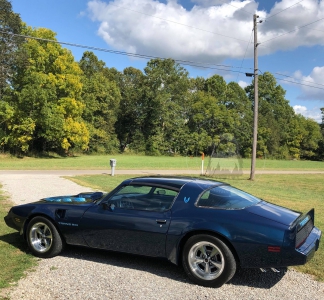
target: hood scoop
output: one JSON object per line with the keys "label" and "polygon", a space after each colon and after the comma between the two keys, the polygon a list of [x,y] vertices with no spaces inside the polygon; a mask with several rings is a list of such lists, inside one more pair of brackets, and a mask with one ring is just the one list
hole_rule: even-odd
{"label": "hood scoop", "polygon": [[47,202],[66,203],[78,203],[93,202],[101,198],[102,198],[103,194],[102,192],[89,192],[85,193],[81,193],[77,195],[58,196],[52,197],[43,198],[42,200],[43,200]]}

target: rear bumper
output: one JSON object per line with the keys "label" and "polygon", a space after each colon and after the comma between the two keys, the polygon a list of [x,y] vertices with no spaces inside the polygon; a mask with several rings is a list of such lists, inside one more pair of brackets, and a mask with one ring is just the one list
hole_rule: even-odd
{"label": "rear bumper", "polygon": [[296,250],[301,256],[303,259],[301,264],[304,264],[312,258],[317,250],[318,250],[321,237],[322,233],[321,232],[318,228],[314,227],[304,243],[297,249]]}
{"label": "rear bumper", "polygon": [[291,266],[303,265],[305,264],[312,258],[317,250],[318,250],[321,238],[322,233],[321,232],[318,228],[314,227],[310,233],[304,243],[298,248],[296,248],[292,251],[286,248],[283,252],[282,261],[282,265],[280,266],[286,266],[284,267]]}

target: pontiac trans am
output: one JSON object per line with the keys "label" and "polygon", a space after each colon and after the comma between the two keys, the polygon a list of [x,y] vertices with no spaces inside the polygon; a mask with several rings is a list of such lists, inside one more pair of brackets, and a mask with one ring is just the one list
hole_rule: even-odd
{"label": "pontiac trans am", "polygon": [[314,208],[305,214],[269,203],[224,183],[211,180],[181,177],[140,177],[126,180],[108,194],[97,192],[83,193],[71,196],[60,196],[45,198],[37,202],[12,207],[5,219],[7,225],[19,231],[27,241],[30,251],[38,257],[47,258],[58,255],[66,244],[123,252],[147,256],[164,258],[177,265],[182,264],[185,271],[193,282],[200,285],[212,287],[219,287],[231,279],[238,268],[257,268],[266,269],[305,264],[312,257],[319,246],[321,231],[314,226]]}

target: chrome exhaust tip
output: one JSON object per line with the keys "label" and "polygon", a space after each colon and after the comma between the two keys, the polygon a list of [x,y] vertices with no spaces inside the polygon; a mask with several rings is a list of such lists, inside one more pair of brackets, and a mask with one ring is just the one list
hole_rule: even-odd
{"label": "chrome exhaust tip", "polygon": [[262,268],[260,268],[261,272],[265,273],[266,271],[267,273],[266,269]]}
{"label": "chrome exhaust tip", "polygon": [[279,270],[275,268],[271,268],[272,271],[276,273],[277,273],[281,272]]}

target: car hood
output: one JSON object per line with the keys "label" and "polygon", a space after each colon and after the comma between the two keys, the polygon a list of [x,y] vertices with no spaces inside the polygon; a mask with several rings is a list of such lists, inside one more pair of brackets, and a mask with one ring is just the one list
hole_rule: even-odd
{"label": "car hood", "polygon": [[279,206],[263,201],[253,206],[246,208],[246,211],[253,214],[266,218],[285,225],[289,226],[302,214],[299,212],[295,211]]}

